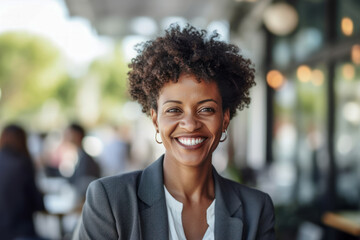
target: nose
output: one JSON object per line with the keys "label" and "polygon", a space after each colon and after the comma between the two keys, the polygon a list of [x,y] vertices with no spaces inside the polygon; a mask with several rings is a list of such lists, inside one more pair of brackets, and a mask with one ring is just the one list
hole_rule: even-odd
{"label": "nose", "polygon": [[201,126],[201,122],[193,115],[195,114],[186,114],[181,120],[179,126],[189,132],[192,132],[200,128]]}

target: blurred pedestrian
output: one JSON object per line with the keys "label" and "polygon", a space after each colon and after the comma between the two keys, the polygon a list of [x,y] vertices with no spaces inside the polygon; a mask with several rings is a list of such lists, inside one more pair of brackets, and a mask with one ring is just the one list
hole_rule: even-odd
{"label": "blurred pedestrian", "polygon": [[44,210],[44,204],[42,195],[37,188],[35,182],[35,172],[32,160],[27,147],[27,135],[23,128],[14,124],[12,124],[5,127],[0,138],[0,239],[12,240],[13,239],[31,239],[36,238],[36,234],[33,221],[33,213],[36,211]]}
{"label": "blurred pedestrian", "polygon": [[72,144],[75,148],[77,153],[76,162],[74,165],[74,171],[72,175],[69,179],[70,183],[74,185],[80,196],[85,197],[86,190],[90,182],[100,177],[100,168],[97,162],[88,154],[86,152],[83,147],[82,142],[86,134],[84,128],[78,124],[73,123],[66,129],[64,139],[66,143]]}

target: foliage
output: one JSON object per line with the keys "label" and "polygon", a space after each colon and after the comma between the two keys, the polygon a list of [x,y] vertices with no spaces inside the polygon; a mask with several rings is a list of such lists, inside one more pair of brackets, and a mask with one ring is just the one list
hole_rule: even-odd
{"label": "foliage", "polygon": [[[58,48],[45,38],[24,32],[9,32],[0,35],[0,125],[9,121],[18,121],[37,125],[34,127],[46,128],[53,127],[63,123],[68,119],[78,119],[81,111],[89,107],[95,108],[91,104],[95,105],[97,122],[108,121],[127,99],[126,88],[126,83],[128,67],[123,57],[120,46],[116,47],[113,53],[106,57],[97,59],[91,64],[85,74],[76,78],[70,76],[65,66],[65,60]],[[78,103],[85,91],[86,98],[82,105]],[[97,86],[96,91],[89,91],[89,86]],[[88,101],[89,97],[93,101]]]}
{"label": "foliage", "polygon": [[60,103],[69,103],[70,94],[65,94],[65,98],[57,90],[62,87],[62,92],[66,92],[65,88],[69,85],[69,77],[67,76],[59,50],[49,41],[41,37],[22,32],[9,32],[0,35],[0,86],[2,94],[0,101],[0,113],[2,117],[8,120],[21,117],[22,115],[36,112],[48,98],[57,98]]}

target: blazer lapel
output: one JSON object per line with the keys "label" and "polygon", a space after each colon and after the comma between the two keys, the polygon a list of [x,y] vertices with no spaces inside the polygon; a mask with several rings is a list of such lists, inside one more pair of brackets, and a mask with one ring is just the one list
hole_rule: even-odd
{"label": "blazer lapel", "polygon": [[142,236],[143,239],[168,239],[168,221],[166,204],[164,191],[163,184],[163,156],[156,161],[144,170],[141,176],[138,191],[138,196],[144,202],[140,206],[139,212],[140,216]]}
{"label": "blazer lapel", "polygon": [[[163,185],[163,155],[159,159],[144,170],[141,176],[138,191],[138,195],[142,202],[139,211],[141,222],[142,239],[168,239],[168,220],[165,196]],[[243,227],[243,223],[242,219],[243,215],[241,201],[231,187],[213,168],[213,172],[215,187],[215,195],[216,199],[215,210],[215,240],[233,240],[242,239]]]}
{"label": "blazer lapel", "polygon": [[243,229],[243,211],[241,201],[229,184],[220,176],[218,174],[213,167],[213,172],[215,187],[215,195],[216,199],[215,210],[215,240],[238,240],[242,239]]}

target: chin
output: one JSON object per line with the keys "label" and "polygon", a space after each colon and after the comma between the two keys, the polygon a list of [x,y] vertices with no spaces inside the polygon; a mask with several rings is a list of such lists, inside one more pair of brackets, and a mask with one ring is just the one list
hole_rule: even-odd
{"label": "chin", "polygon": [[211,165],[211,155],[209,156],[200,156],[197,154],[179,154],[176,158],[178,159],[179,163],[185,166],[194,167],[202,166]]}

